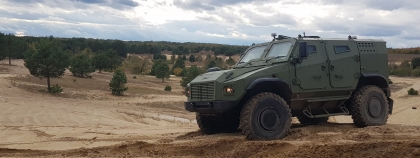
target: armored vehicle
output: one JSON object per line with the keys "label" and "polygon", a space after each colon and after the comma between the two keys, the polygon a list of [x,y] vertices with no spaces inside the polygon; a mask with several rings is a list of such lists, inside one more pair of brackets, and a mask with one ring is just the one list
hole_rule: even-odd
{"label": "armored vehicle", "polygon": [[196,113],[197,124],[203,133],[208,134],[240,131],[250,140],[263,140],[280,139],[287,136],[291,127],[291,118],[296,117],[301,124],[316,124],[328,121],[329,116],[346,115],[351,115],[354,123],[358,127],[385,125],[389,114],[392,114],[393,101],[390,97],[388,59],[385,41],[373,39],[358,39],[354,36],[338,39],[322,38],[315,36],[299,35],[295,38],[273,34],[273,40],[265,43],[254,44],[241,54],[240,59],[232,69],[222,70],[215,68],[208,69],[206,73],[198,76],[187,85],[188,100],[184,105],[186,110]]}

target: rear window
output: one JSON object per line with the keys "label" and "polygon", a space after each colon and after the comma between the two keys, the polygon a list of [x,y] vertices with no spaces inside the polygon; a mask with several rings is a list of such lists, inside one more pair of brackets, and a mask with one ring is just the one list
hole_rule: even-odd
{"label": "rear window", "polygon": [[335,46],[335,52],[336,54],[340,53],[349,52],[350,50],[351,49],[347,46],[343,46],[345,45],[341,46]]}

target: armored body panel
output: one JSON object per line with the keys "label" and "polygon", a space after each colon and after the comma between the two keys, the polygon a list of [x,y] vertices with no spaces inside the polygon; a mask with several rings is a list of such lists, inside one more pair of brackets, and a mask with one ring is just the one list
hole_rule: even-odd
{"label": "armored body panel", "polygon": [[[186,111],[197,112],[197,120],[201,129],[217,129],[223,131],[221,127],[205,128],[209,122],[227,125],[223,129],[230,127],[244,129],[258,127],[261,131],[252,131],[255,132],[246,138],[265,139],[281,138],[285,136],[284,130],[280,130],[279,135],[269,136],[263,132],[274,133],[271,128],[270,122],[276,122],[274,126],[287,126],[288,119],[282,118],[284,114],[290,117],[297,117],[302,124],[317,123],[328,120],[328,116],[347,115],[352,115],[356,125],[362,126],[373,125],[382,125],[392,111],[393,103],[390,92],[388,82],[389,71],[387,66],[388,60],[386,48],[386,42],[382,40],[356,39],[350,36],[345,39],[325,39],[313,36],[309,37],[287,38],[280,36],[272,41],[251,46],[242,54],[240,59],[233,69],[220,71],[214,71],[203,74],[195,78],[188,86],[188,100],[185,104]],[[371,98],[363,98],[358,95],[367,96]],[[248,122],[258,121],[253,124]]]}

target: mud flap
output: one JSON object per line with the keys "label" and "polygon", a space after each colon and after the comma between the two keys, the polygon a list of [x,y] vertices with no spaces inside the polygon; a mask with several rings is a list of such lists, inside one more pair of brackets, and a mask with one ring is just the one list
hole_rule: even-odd
{"label": "mud flap", "polygon": [[388,100],[389,108],[389,114],[392,114],[394,101],[390,98],[386,99]]}

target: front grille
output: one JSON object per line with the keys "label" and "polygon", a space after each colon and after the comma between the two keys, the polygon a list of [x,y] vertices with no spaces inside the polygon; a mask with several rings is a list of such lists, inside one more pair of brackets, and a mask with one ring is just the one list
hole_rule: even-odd
{"label": "front grille", "polygon": [[191,100],[214,100],[214,96],[215,92],[214,93],[215,86],[214,82],[209,82],[211,83],[193,84],[192,84],[190,88],[191,96]]}

